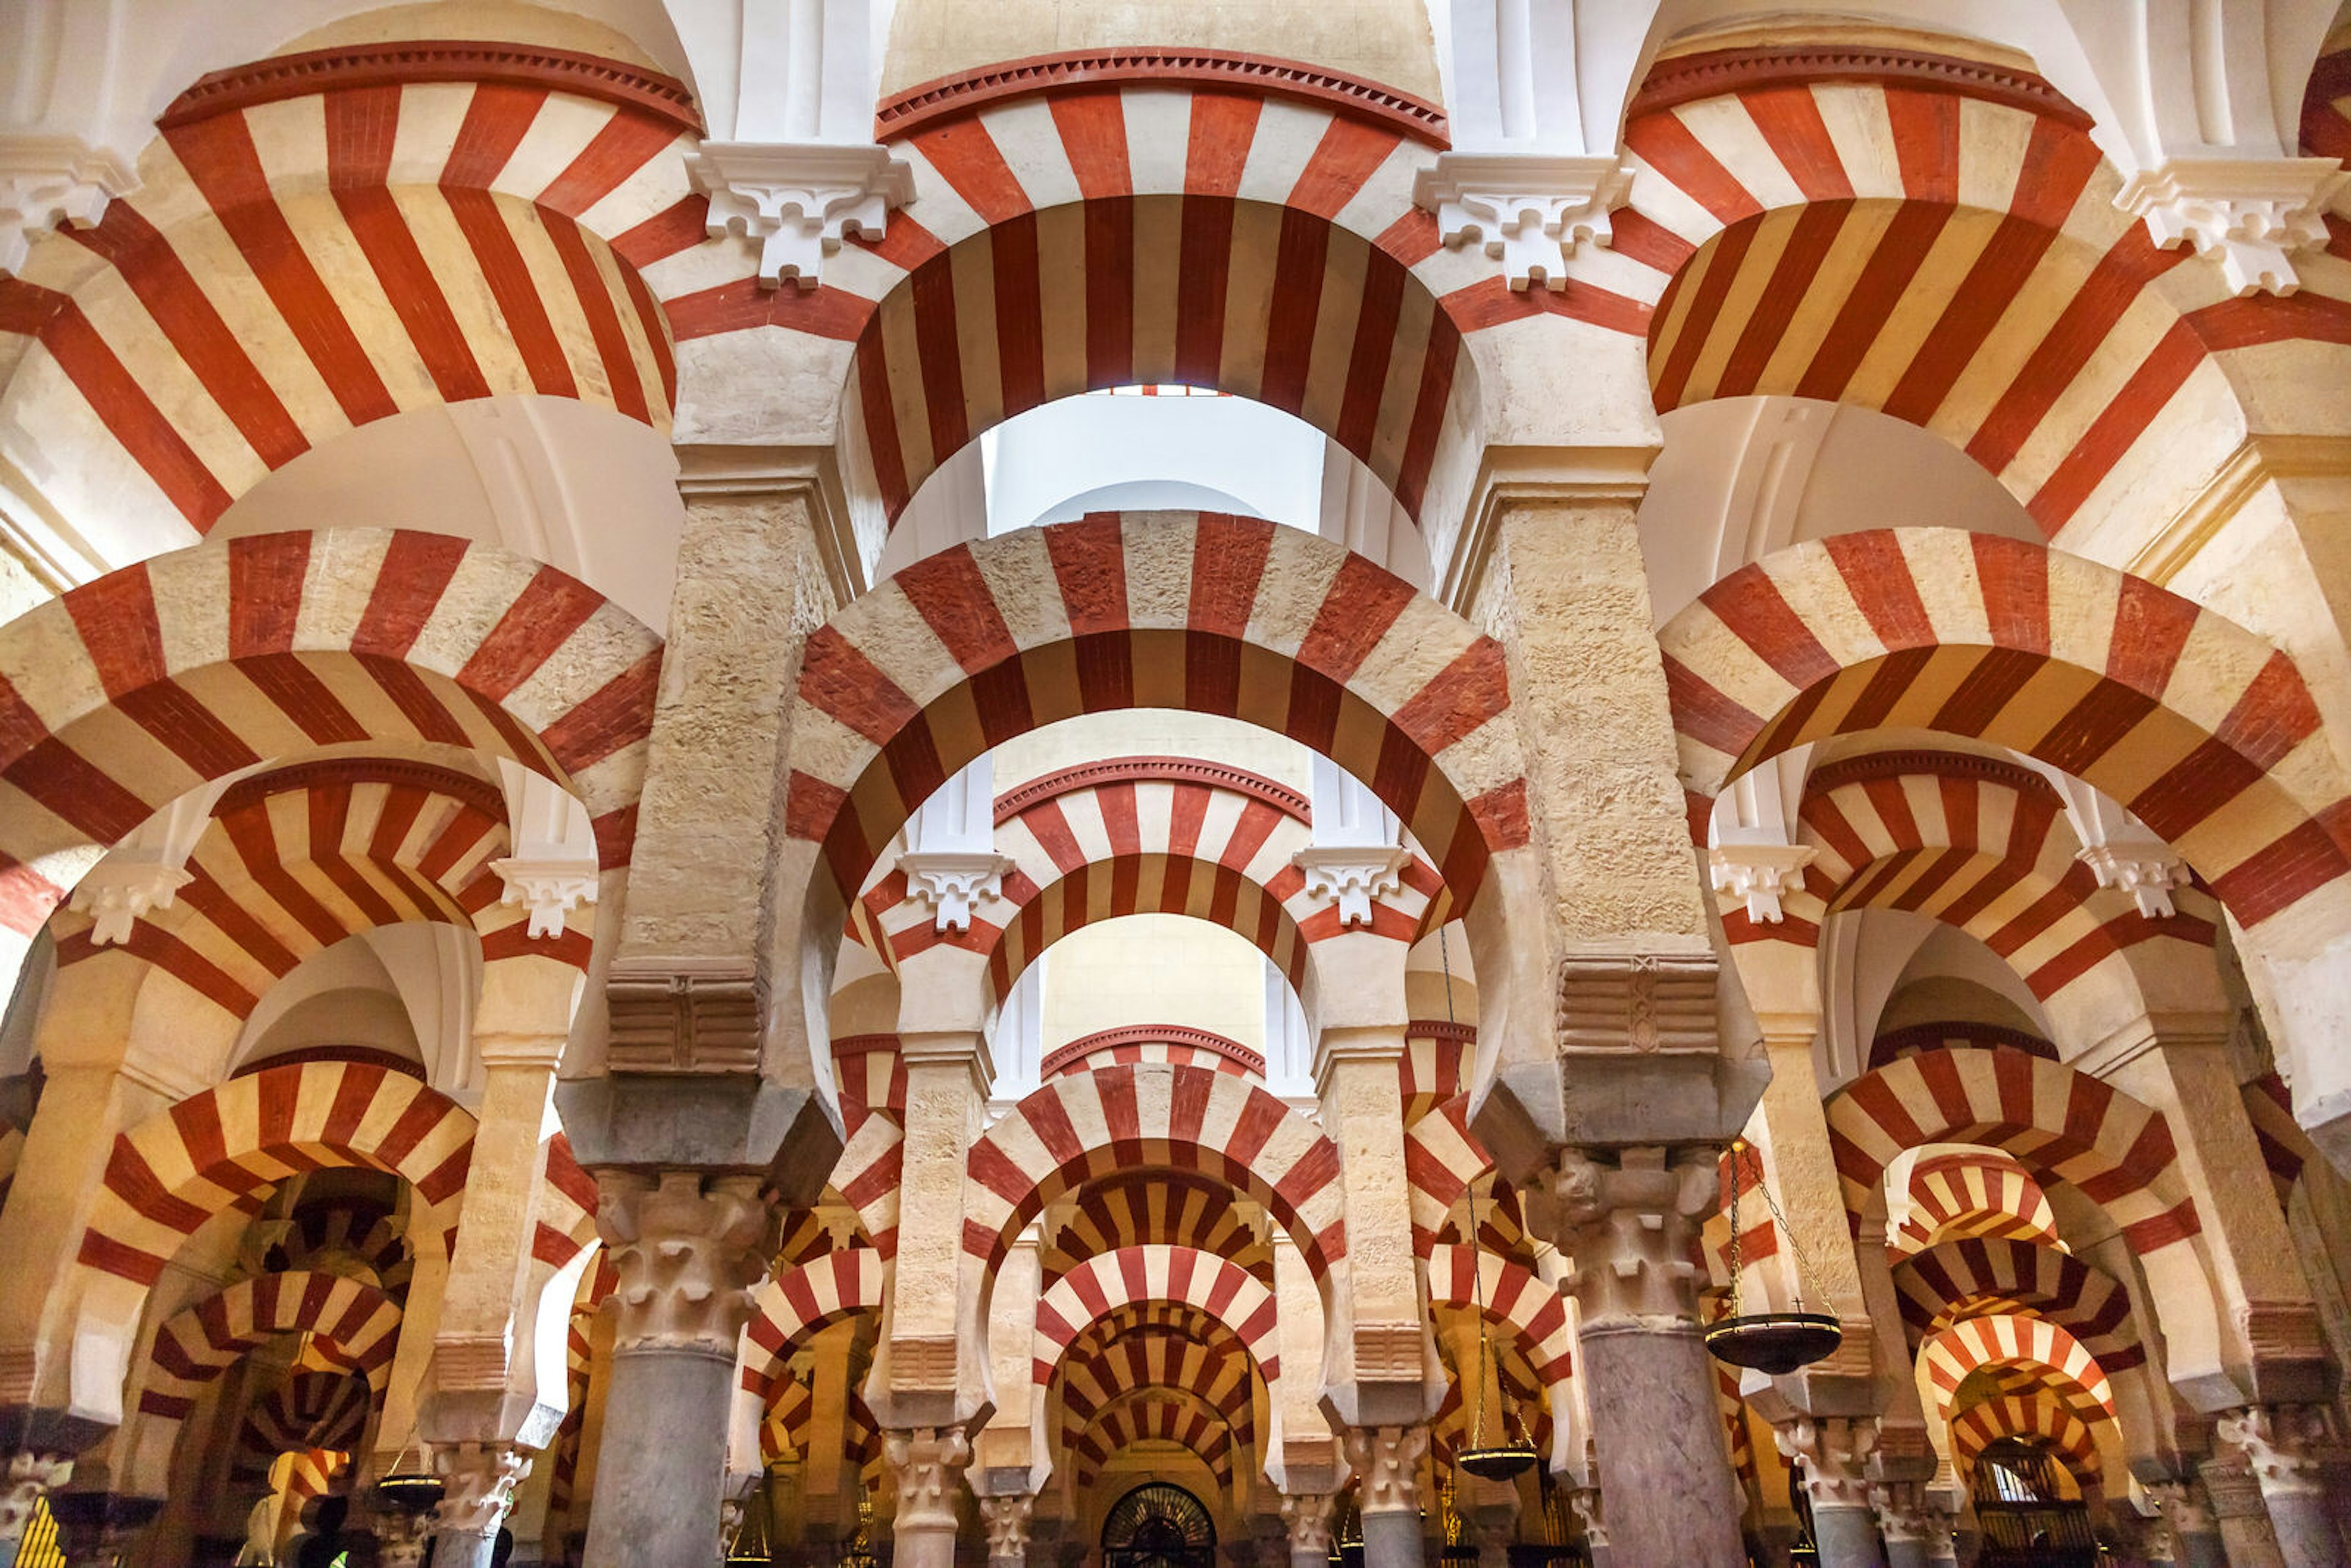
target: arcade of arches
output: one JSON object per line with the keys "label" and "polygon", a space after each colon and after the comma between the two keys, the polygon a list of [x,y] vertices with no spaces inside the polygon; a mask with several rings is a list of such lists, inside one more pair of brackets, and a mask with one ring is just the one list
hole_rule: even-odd
{"label": "arcade of arches", "polygon": [[[12,0],[0,17],[0,1564],[1277,1568],[2342,1564],[2351,1552],[2351,6],[2329,0]],[[1833,1313],[1835,1347],[1781,1373],[1711,1356],[1718,1318]]]}

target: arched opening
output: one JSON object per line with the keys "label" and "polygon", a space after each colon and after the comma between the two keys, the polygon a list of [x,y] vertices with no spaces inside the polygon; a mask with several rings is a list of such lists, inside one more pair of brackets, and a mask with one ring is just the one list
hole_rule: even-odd
{"label": "arched opening", "polygon": [[1217,1539],[1213,1517],[1196,1497],[1181,1487],[1164,1482],[1149,1482],[1126,1492],[1111,1507],[1104,1518],[1101,1537],[1104,1568],[1214,1568]]}

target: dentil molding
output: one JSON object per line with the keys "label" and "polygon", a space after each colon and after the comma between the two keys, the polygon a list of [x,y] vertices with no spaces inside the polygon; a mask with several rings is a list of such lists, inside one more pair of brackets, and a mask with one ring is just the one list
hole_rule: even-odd
{"label": "dentil molding", "polygon": [[911,166],[876,143],[705,141],[688,160],[688,171],[697,188],[708,194],[707,234],[716,238],[737,233],[763,242],[758,275],[762,287],[775,288],[788,277],[804,290],[819,287],[824,260],[852,236],[878,241],[884,236],[888,212],[910,203],[914,194]]}

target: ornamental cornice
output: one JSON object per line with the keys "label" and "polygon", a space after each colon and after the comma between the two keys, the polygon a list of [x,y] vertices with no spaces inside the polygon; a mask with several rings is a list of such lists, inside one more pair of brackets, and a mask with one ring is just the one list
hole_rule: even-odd
{"label": "ornamental cornice", "polygon": [[940,78],[911,88],[881,103],[875,116],[876,141],[900,140],[940,121],[966,117],[1004,101],[1073,87],[1119,85],[1220,87],[1301,100],[1382,126],[1440,149],[1448,145],[1447,117],[1440,107],[1417,97],[1346,75],[1283,58],[1233,51],[1140,46],[1040,55]]}
{"label": "ornamental cornice", "polygon": [[581,52],[500,42],[465,40],[418,40],[392,43],[347,45],[280,56],[208,74],[182,93],[157,120],[165,131],[220,114],[333,90],[440,82],[465,82],[543,89],[613,104],[668,122],[683,133],[700,135],[704,126],[684,83],[651,69]]}
{"label": "ornamental cornice", "polygon": [[1276,807],[1301,823],[1311,824],[1311,803],[1305,795],[1280,783],[1238,768],[1202,759],[1167,756],[1139,756],[1107,759],[1063,769],[1022,784],[996,798],[993,821],[998,827],[1036,805],[1063,794],[1113,783],[1163,782],[1197,784],[1247,795]]}
{"label": "ornamental cornice", "polygon": [[1771,89],[1843,81],[1942,90],[2022,110],[2085,131],[2093,127],[2093,118],[2038,75],[1979,60],[1897,47],[1820,44],[1751,47],[1697,52],[1660,60],[1654,66],[1627,109],[1627,120],[1704,99]]}
{"label": "ornamental cornice", "polygon": [[1908,776],[1926,776],[1989,783],[2013,789],[2027,798],[2058,806],[2063,803],[2045,777],[2024,766],[1999,758],[1938,749],[1911,748],[1870,752],[1814,767],[1805,780],[1805,798],[1846,787]]}
{"label": "ornamental cornice", "polygon": [[1125,1026],[1086,1035],[1055,1049],[1040,1062],[1040,1078],[1049,1079],[1088,1056],[1129,1044],[1175,1044],[1211,1051],[1261,1077],[1266,1073],[1263,1059],[1259,1053],[1227,1037],[1207,1030],[1184,1026]]}

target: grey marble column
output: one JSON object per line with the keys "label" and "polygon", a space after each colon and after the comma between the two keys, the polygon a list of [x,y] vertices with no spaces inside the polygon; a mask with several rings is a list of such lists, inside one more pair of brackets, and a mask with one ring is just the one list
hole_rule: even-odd
{"label": "grey marble column", "polygon": [[2340,1568],[2346,1561],[2345,1543],[2327,1501],[2319,1449],[2328,1437],[2325,1415],[2316,1406],[2255,1406],[2221,1416],[2214,1430],[2220,1446],[2241,1454],[2256,1482],[2274,1535],[2279,1557],[2287,1568]]}
{"label": "grey marble column", "polygon": [[1365,1568],[1424,1568],[1424,1552],[1420,1502],[1420,1467],[1429,1444],[1426,1426],[1407,1425],[1347,1428],[1342,1435],[1344,1452],[1357,1477],[1357,1501],[1364,1534]]}
{"label": "grey marble column", "polygon": [[1938,1542],[1949,1542],[1949,1522],[1929,1499],[1925,1482],[1897,1481],[1873,1486],[1870,1495],[1888,1568],[1932,1568],[1934,1549]]}
{"label": "grey marble column", "polygon": [[1711,1361],[1701,1342],[1689,1249],[1697,1217],[1716,1205],[1716,1149],[1703,1146],[1672,1150],[1651,1146],[1594,1153],[1563,1150],[1530,1196],[1535,1227],[1574,1261],[1569,1282],[1580,1307],[1578,1374],[1585,1387],[1600,1487],[1605,1498],[1614,1560],[1625,1564],[1675,1564],[1677,1568],[1745,1568],[1741,1500],[1725,1445]]}
{"label": "grey marble column", "polygon": [[[618,1273],[618,1313],[585,1557],[586,1568],[679,1568],[718,1561],[730,1398],[738,1334],[753,1309],[752,1288],[762,1276],[770,1218],[755,1177],[674,1170],[653,1176],[610,1168],[599,1171],[599,1227]],[[452,1568],[436,1555],[435,1568]]]}
{"label": "grey marble column", "polygon": [[896,1478],[897,1511],[893,1519],[893,1568],[954,1568],[957,1529],[956,1494],[962,1471],[971,1460],[970,1444],[961,1431],[952,1428],[887,1429],[884,1434],[884,1458]]}
{"label": "grey marble column", "polygon": [[1326,1493],[1301,1493],[1283,1496],[1280,1512],[1287,1527],[1289,1561],[1292,1568],[1329,1568],[1333,1497]]}

